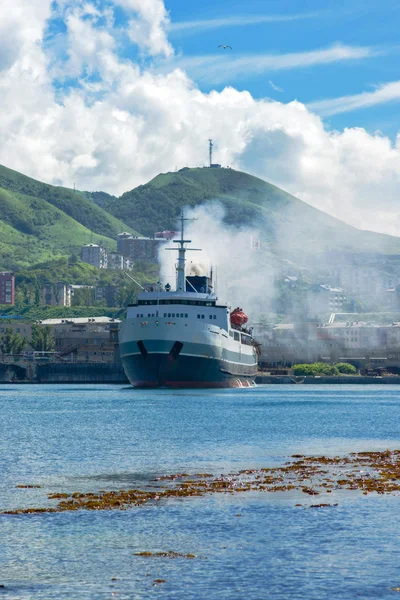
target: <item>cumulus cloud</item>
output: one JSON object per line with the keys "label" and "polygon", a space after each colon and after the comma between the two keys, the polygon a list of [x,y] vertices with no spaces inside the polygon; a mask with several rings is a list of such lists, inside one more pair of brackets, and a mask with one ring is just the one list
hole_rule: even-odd
{"label": "cumulus cloud", "polygon": [[129,21],[129,33],[131,40],[141,48],[152,56],[160,54],[169,57],[173,55],[173,49],[167,38],[166,32],[169,22],[169,18],[163,0],[114,0],[115,3],[128,10],[136,13],[136,16]]}
{"label": "cumulus cloud", "polygon": [[[400,137],[393,143],[386,137],[355,128],[338,132],[327,129],[320,117],[298,102],[283,103],[266,99],[256,100],[247,92],[228,87],[219,92],[203,93],[181,67],[157,74],[118,56],[118,39],[113,29],[105,24],[114,21],[109,6],[107,14],[95,4],[69,1],[61,5],[66,28],[63,39],[63,61],[55,63],[55,58],[42,43],[52,8],[45,0],[12,0],[20,9],[9,18],[9,29],[21,43],[18,50],[10,50],[0,80],[0,163],[41,180],[82,189],[102,190],[118,194],[145,182],[159,173],[207,162],[208,137],[215,139],[215,157],[218,162],[256,174],[296,195],[313,205],[357,226],[397,234],[399,225],[397,204],[400,179]],[[154,21],[164,31],[165,8],[162,2],[118,0],[125,10],[137,11],[138,18],[151,20],[151,12],[140,11],[140,5],[152,6],[156,11]],[[63,71],[75,81],[68,88],[61,85]],[[160,41],[160,51],[168,54],[168,48]],[[146,51],[151,56],[155,51],[154,45]]]}

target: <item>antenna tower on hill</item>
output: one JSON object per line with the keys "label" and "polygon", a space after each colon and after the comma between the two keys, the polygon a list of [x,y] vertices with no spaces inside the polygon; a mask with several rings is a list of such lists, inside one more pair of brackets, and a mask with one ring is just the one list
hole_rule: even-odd
{"label": "antenna tower on hill", "polygon": [[210,165],[209,165],[211,168],[212,162],[213,144],[213,143],[212,139],[209,139],[209,161]]}

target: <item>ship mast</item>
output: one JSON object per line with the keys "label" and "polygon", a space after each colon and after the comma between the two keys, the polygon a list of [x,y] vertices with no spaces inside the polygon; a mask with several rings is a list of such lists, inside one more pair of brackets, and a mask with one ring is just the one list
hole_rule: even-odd
{"label": "ship mast", "polygon": [[[186,259],[186,253],[188,249],[184,247],[186,243],[191,243],[191,240],[184,240],[184,225],[185,221],[193,221],[194,219],[184,218],[184,212],[182,211],[180,219],[181,223],[181,236],[179,240],[173,240],[173,243],[179,244],[178,253],[177,275],[176,280],[176,291],[181,292],[185,292],[186,275],[185,271]],[[190,251],[200,251],[200,249],[192,249],[191,247]],[[168,250],[173,250],[173,248],[169,248]]]}

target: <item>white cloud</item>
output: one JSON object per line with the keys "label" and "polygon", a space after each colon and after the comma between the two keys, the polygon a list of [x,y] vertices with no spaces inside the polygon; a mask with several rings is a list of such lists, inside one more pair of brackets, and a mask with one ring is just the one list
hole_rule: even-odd
{"label": "white cloud", "polygon": [[29,61],[29,54],[30,50],[34,50],[35,45],[40,43],[42,39],[45,22],[50,14],[50,10],[51,0],[32,0],[30,3],[25,0],[0,0],[0,72],[4,70],[10,69],[19,58],[23,58],[26,65]]}
{"label": "white cloud", "polygon": [[363,92],[358,94],[317,101],[310,103],[308,107],[322,116],[328,116],[352,111],[394,101],[400,100],[400,81],[395,81],[378,86],[373,92]]}
{"label": "white cloud", "polygon": [[169,26],[169,31],[174,32],[190,32],[221,28],[225,27],[240,26],[268,23],[287,22],[305,19],[314,18],[322,13],[314,12],[312,13],[277,15],[235,15],[227,17],[218,18],[203,20],[184,21],[172,22]]}
{"label": "white cloud", "polygon": [[163,0],[114,0],[114,3],[119,5],[125,9],[136,13],[136,17],[129,20],[129,33],[131,40],[143,50],[152,55],[162,55],[169,57],[173,55],[173,49],[167,38],[166,32],[169,22],[169,18]]}
{"label": "white cloud", "polygon": [[[22,16],[13,24],[15,37],[22,40],[20,48],[4,66],[0,83],[0,163],[41,180],[82,189],[103,190],[118,194],[145,182],[159,173],[186,166],[207,163],[208,137],[215,139],[215,158],[218,162],[251,172],[297,195],[308,202],[355,225],[398,234],[398,192],[400,184],[400,138],[394,143],[380,135],[371,135],[362,129],[346,129],[342,132],[327,131],[320,117],[298,102],[285,104],[270,100],[255,100],[248,91],[240,92],[229,86],[220,92],[202,93],[181,68],[160,74],[142,70],[134,63],[118,58],[112,32],[104,29],[104,16],[86,10],[83,15],[79,1],[65,16],[68,28],[64,49],[69,57],[65,67],[85,82],[81,87],[54,91],[49,74],[49,58],[44,52],[41,42],[49,11],[42,0],[32,9],[32,0],[18,0]],[[25,7],[33,19],[24,26]],[[348,56],[352,50],[341,48],[337,53]],[[93,81],[86,76],[91,72],[97,75]]]}
{"label": "white cloud", "polygon": [[355,47],[338,44],[328,48],[297,53],[277,54],[236,54],[237,48],[233,46],[233,52],[189,57],[179,57],[170,62],[166,62],[162,67],[164,71],[170,69],[172,65],[187,71],[194,79],[214,83],[222,83],[226,81],[232,81],[236,78],[259,75],[263,73],[298,68],[303,68],[344,61],[365,59],[378,54],[375,49],[368,47]]}

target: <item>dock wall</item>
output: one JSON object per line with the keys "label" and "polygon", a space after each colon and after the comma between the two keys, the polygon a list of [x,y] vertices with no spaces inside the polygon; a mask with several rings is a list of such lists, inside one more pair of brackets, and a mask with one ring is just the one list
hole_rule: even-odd
{"label": "dock wall", "polygon": [[377,385],[383,384],[387,385],[400,384],[400,376],[385,376],[381,377],[365,376],[329,376],[313,377],[309,376],[303,377],[268,375],[258,375],[255,379],[256,384],[303,384],[324,385],[328,384],[341,385],[345,384],[360,385],[366,385],[370,384]]}
{"label": "dock wall", "polygon": [[0,363],[0,383],[122,383],[129,383],[126,377],[121,364],[117,363],[65,363],[25,364],[21,365]]}

